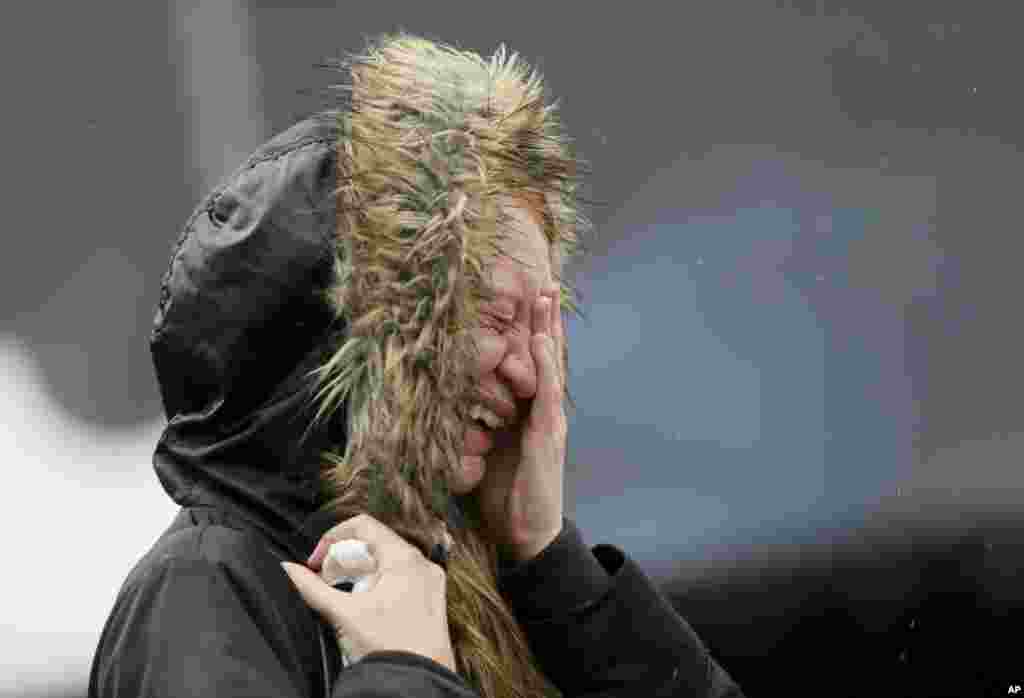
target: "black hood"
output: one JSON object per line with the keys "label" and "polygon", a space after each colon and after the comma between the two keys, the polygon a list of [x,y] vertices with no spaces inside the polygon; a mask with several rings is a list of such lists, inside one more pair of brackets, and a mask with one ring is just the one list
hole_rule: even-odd
{"label": "black hood", "polygon": [[300,560],[309,554],[318,537],[332,522],[314,514],[324,501],[319,487],[320,453],[330,445],[344,450],[344,414],[327,421],[319,430],[306,433],[312,420],[309,372],[322,364],[345,334],[322,295],[333,277],[334,254],[337,123],[332,115],[317,115],[299,123],[270,140],[204,198],[188,220],[163,281],[150,346],[168,424],[157,445],[153,462],[159,479],[170,497],[181,506],[212,506],[246,520]]}

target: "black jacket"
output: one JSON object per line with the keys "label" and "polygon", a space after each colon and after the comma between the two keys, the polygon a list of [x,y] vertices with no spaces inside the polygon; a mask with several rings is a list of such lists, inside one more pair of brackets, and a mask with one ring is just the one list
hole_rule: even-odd
{"label": "black jacket", "polygon": [[[128,574],[103,630],[91,669],[89,698],[274,696],[278,697],[473,696],[466,681],[430,659],[407,652],[374,652],[344,670],[331,630],[309,609],[279,565],[279,560],[304,561],[319,538],[334,522],[312,515],[321,502],[316,479],[317,451],[344,436],[326,430],[306,433],[308,396],[303,377],[342,336],[317,293],[330,278],[336,126],[330,118],[316,117],[300,123],[268,142],[202,201],[187,223],[163,283],[150,346],[169,422],[156,447],[153,464],[164,489],[182,508],[174,521]],[[574,523],[566,518],[562,534],[536,558],[519,566],[502,565],[498,586],[520,622],[545,674],[568,696],[741,696],[739,688],[710,656],[692,629],[630,558],[611,544],[587,547]]]}

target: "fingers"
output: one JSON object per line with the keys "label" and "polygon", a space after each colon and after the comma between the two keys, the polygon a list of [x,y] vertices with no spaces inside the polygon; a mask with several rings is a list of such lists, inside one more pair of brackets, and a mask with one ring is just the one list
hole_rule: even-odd
{"label": "fingers", "polygon": [[[564,386],[564,333],[561,310],[561,289],[557,283],[553,283],[542,291],[542,295],[549,297],[551,301],[550,309],[547,318],[547,322],[542,326],[553,341],[556,375],[559,391]],[[535,328],[534,332],[542,331]]]}
{"label": "fingers", "polygon": [[555,346],[552,334],[553,315],[557,314],[549,297],[544,296],[539,299],[534,311],[534,334],[530,340],[538,375],[537,395],[533,407],[542,426],[557,426],[560,408],[560,389]]}
{"label": "fingers", "polygon": [[282,567],[308,606],[314,609],[334,627],[342,627],[342,620],[339,616],[339,607],[349,600],[338,598],[345,593],[331,588],[315,573],[300,565],[288,562],[281,562]]}
{"label": "fingers", "polygon": [[561,302],[560,286],[556,282],[541,289],[541,297],[545,297],[550,299],[549,311],[542,316],[540,325],[536,321],[532,328],[534,333],[542,332],[550,336],[553,342],[556,368],[558,372],[556,376],[560,388],[563,383],[563,351],[564,343],[560,300]]}
{"label": "fingers", "polygon": [[540,295],[534,305],[533,314],[532,331],[535,336],[537,333],[546,334],[550,333],[551,299],[548,295]]}
{"label": "fingers", "polygon": [[564,373],[565,369],[564,360],[564,350],[565,346],[564,335],[564,331],[560,301],[560,289],[557,285],[553,288],[554,296],[553,301],[554,303],[552,315],[552,336],[554,340],[556,355],[556,362],[559,373],[559,384],[560,390],[564,385]]}
{"label": "fingers", "polygon": [[307,562],[309,568],[319,572],[330,545],[343,539],[354,539],[366,543],[370,554],[377,562],[380,570],[405,557],[420,552],[389,528],[368,514],[360,514],[336,525],[323,535]]}

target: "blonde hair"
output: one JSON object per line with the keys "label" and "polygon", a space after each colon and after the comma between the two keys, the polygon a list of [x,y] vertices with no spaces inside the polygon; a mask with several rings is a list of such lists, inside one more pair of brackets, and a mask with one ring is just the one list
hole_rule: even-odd
{"label": "blonde hair", "polygon": [[485,698],[561,695],[540,670],[517,621],[497,588],[498,548],[482,536],[472,497],[462,502],[469,524],[450,531],[446,525],[450,502],[449,477],[459,459],[468,410],[475,396],[472,372],[476,348],[465,330],[478,325],[480,302],[492,298],[485,272],[503,251],[502,240],[516,233],[500,202],[509,197],[527,203],[550,244],[553,271],[561,285],[561,307],[577,312],[573,288],[560,277],[564,262],[578,249],[579,232],[591,225],[577,210],[576,182],[586,165],[575,157],[558,121],[556,104],[546,104],[542,80],[501,46],[491,59],[401,32],[372,40],[366,53],[335,64],[351,71],[351,84],[334,87],[352,94],[346,109],[333,112],[339,123],[335,279],[325,299],[348,327],[344,343],[315,372],[318,422],[345,406],[347,441],[344,453],[325,452],[324,487],[329,499],[325,508],[340,519],[367,512],[425,551],[438,542],[453,542],[448,567],[448,622],[458,672]]}

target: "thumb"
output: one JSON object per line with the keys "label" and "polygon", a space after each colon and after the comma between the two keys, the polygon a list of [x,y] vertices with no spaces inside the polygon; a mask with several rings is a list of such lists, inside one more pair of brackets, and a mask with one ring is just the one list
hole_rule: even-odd
{"label": "thumb", "polygon": [[340,629],[342,625],[342,619],[339,613],[339,607],[349,600],[338,597],[344,596],[344,592],[333,589],[315,573],[302,565],[286,562],[280,562],[282,567],[307,605],[319,613],[334,629]]}

